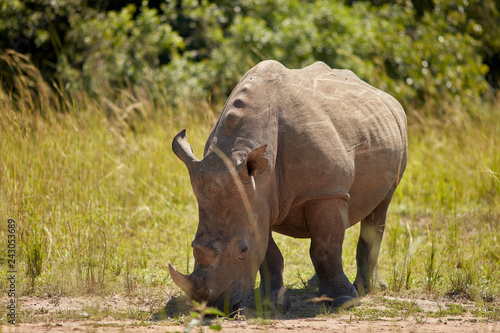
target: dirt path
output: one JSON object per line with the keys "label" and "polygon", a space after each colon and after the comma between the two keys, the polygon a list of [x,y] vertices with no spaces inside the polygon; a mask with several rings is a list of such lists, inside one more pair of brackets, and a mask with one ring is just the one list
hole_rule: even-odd
{"label": "dirt path", "polygon": [[[336,318],[322,318],[278,320],[270,324],[254,324],[243,321],[223,323],[221,332],[299,332],[303,333],[314,332],[441,332],[445,333],[452,332],[500,332],[500,324],[496,322],[475,322],[469,319],[456,317],[443,320],[432,318],[420,322],[410,319],[403,320],[382,318],[375,321],[353,320],[347,316]],[[3,332],[14,332],[18,333],[37,332],[136,332],[183,332],[186,327],[177,325],[166,325],[136,326],[137,324],[112,321],[107,322],[78,321],[74,322],[23,324],[15,327],[3,326]],[[204,326],[204,332],[217,332]],[[195,328],[191,332],[199,332],[199,328]]]}
{"label": "dirt path", "polygon": [[[478,312],[477,304],[464,302],[453,303],[428,300],[394,298],[385,296],[365,297],[361,306],[356,310],[335,314],[322,314],[317,306],[292,297],[292,314],[285,314],[270,320],[259,319],[237,320],[230,321],[225,319],[214,322],[220,324],[223,332],[299,332],[303,333],[316,332],[448,332],[500,332],[500,321],[498,317],[498,304],[490,304],[494,317],[488,317],[488,312]],[[165,308],[159,299],[138,297],[132,298],[117,295],[108,297],[70,297],[44,298],[24,297],[19,300],[18,321],[23,322],[15,326],[7,325],[0,327],[0,332],[183,332],[190,320],[189,315],[181,315],[189,309],[181,305],[179,300],[174,307],[177,314],[164,315],[159,321],[151,321],[151,316],[160,308],[164,313],[172,310],[172,301]],[[203,328],[203,332],[217,332],[207,326],[213,322],[205,321]],[[200,328],[196,327],[190,332],[199,332]]]}

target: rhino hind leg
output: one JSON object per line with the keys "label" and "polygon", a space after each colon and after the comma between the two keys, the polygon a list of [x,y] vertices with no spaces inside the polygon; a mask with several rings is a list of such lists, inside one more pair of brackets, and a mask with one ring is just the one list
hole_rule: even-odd
{"label": "rhino hind leg", "polygon": [[346,226],[349,225],[347,200],[340,198],[334,198],[332,199],[320,199],[307,202],[305,208],[305,216],[307,225],[311,234],[311,241],[310,254],[318,279],[319,296],[326,296],[333,299],[330,303],[334,308],[343,307],[349,307],[357,303],[358,293],[345,274],[343,270],[342,261],[342,248]]}
{"label": "rhino hind leg", "polygon": [[354,285],[360,295],[364,295],[376,289],[383,290],[387,289],[387,284],[383,281],[378,272],[378,258],[382,239],[384,231],[387,211],[393,194],[396,187],[394,186],[381,203],[375,208],[371,214],[361,221],[360,235],[358,240],[356,257],[357,265],[357,273]]}
{"label": "rhino hind leg", "polygon": [[269,237],[269,242],[265,258],[259,270],[261,276],[260,291],[262,300],[266,301],[270,301],[270,305],[274,308],[280,308],[285,309],[289,308],[291,303],[289,298],[286,294],[286,289],[283,283],[283,276],[284,262],[283,257],[279,249],[271,235]]}

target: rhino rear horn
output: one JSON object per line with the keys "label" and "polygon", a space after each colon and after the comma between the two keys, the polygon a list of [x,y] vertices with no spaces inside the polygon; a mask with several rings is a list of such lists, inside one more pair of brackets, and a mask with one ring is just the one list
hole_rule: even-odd
{"label": "rhino rear horn", "polygon": [[191,145],[187,142],[186,135],[186,129],[184,129],[176,135],[173,140],[172,145],[172,150],[180,160],[184,162],[190,174],[194,172],[197,166],[200,161],[196,158],[193,152]]}
{"label": "rhino rear horn", "polygon": [[190,280],[190,277],[183,274],[179,272],[170,264],[169,265],[169,271],[174,283],[184,291],[188,297],[192,297],[193,284]]}

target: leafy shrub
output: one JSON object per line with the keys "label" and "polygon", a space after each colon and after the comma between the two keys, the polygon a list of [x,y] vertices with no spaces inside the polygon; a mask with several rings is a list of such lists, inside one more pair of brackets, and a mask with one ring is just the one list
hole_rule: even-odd
{"label": "leafy shrub", "polygon": [[496,61],[500,54],[498,5],[494,0],[428,1],[413,0],[383,1],[347,1],[333,0],[317,2],[294,0],[217,0],[125,1],[119,4],[111,1],[103,2],[33,0],[29,2],[0,0],[0,41],[0,48],[12,47],[28,55],[48,80],[58,79],[70,91],[99,91],[104,86],[118,87],[129,84],[137,84],[166,95],[172,100],[211,93],[221,96],[227,95],[244,72],[261,60],[276,59],[291,68],[300,68],[320,59],[332,67],[350,69],[366,81],[394,95],[406,106],[420,106],[431,99],[437,106],[432,115],[442,115],[442,102],[460,104],[465,110],[489,94],[488,81],[495,86],[499,67]]}
{"label": "leafy shrub", "polygon": [[489,91],[485,78],[488,67],[482,63],[478,50],[480,43],[469,34],[450,31],[450,21],[440,17],[439,12],[427,12],[419,21],[414,9],[396,4],[380,6],[376,8],[365,2],[347,6],[338,1],[305,3],[281,0],[277,1],[246,1],[226,33],[226,37],[220,41],[220,47],[213,50],[211,69],[215,69],[216,84],[225,88],[227,93],[236,82],[230,78],[239,78],[242,73],[258,61],[269,58],[278,60],[292,68],[302,67],[319,59],[333,67],[350,69],[363,79],[391,93],[407,105],[421,105],[426,99],[449,100],[467,104],[475,103]]}

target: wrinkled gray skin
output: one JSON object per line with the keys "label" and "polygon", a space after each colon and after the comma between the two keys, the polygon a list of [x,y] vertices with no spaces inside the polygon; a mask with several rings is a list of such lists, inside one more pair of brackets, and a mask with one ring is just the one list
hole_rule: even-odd
{"label": "wrinkled gray skin", "polygon": [[[299,70],[291,70],[274,61],[264,61],[247,72],[231,94],[206,143],[203,160],[195,157],[183,131],[173,140],[173,150],[188,168],[193,189],[199,204],[199,226],[192,245],[196,264],[193,272],[188,276],[180,274],[170,265],[170,271],[174,281],[192,298],[231,312],[243,307],[253,291],[257,270],[261,272],[261,289],[276,302],[288,305],[282,280],[283,258],[272,237],[271,231],[294,237],[311,239],[310,255],[315,268],[319,286],[319,294],[332,297],[334,307],[349,304],[360,294],[384,285],[377,272],[377,262],[388,206],[406,167],[407,159],[406,116],[400,104],[389,95],[372,87],[347,70],[335,70],[320,62]],[[361,229],[357,250],[357,275],[353,286],[344,273],[342,265],[342,247],[345,229],[361,221]],[[242,183],[242,195],[236,183]],[[246,207],[243,198],[248,198]]]}

